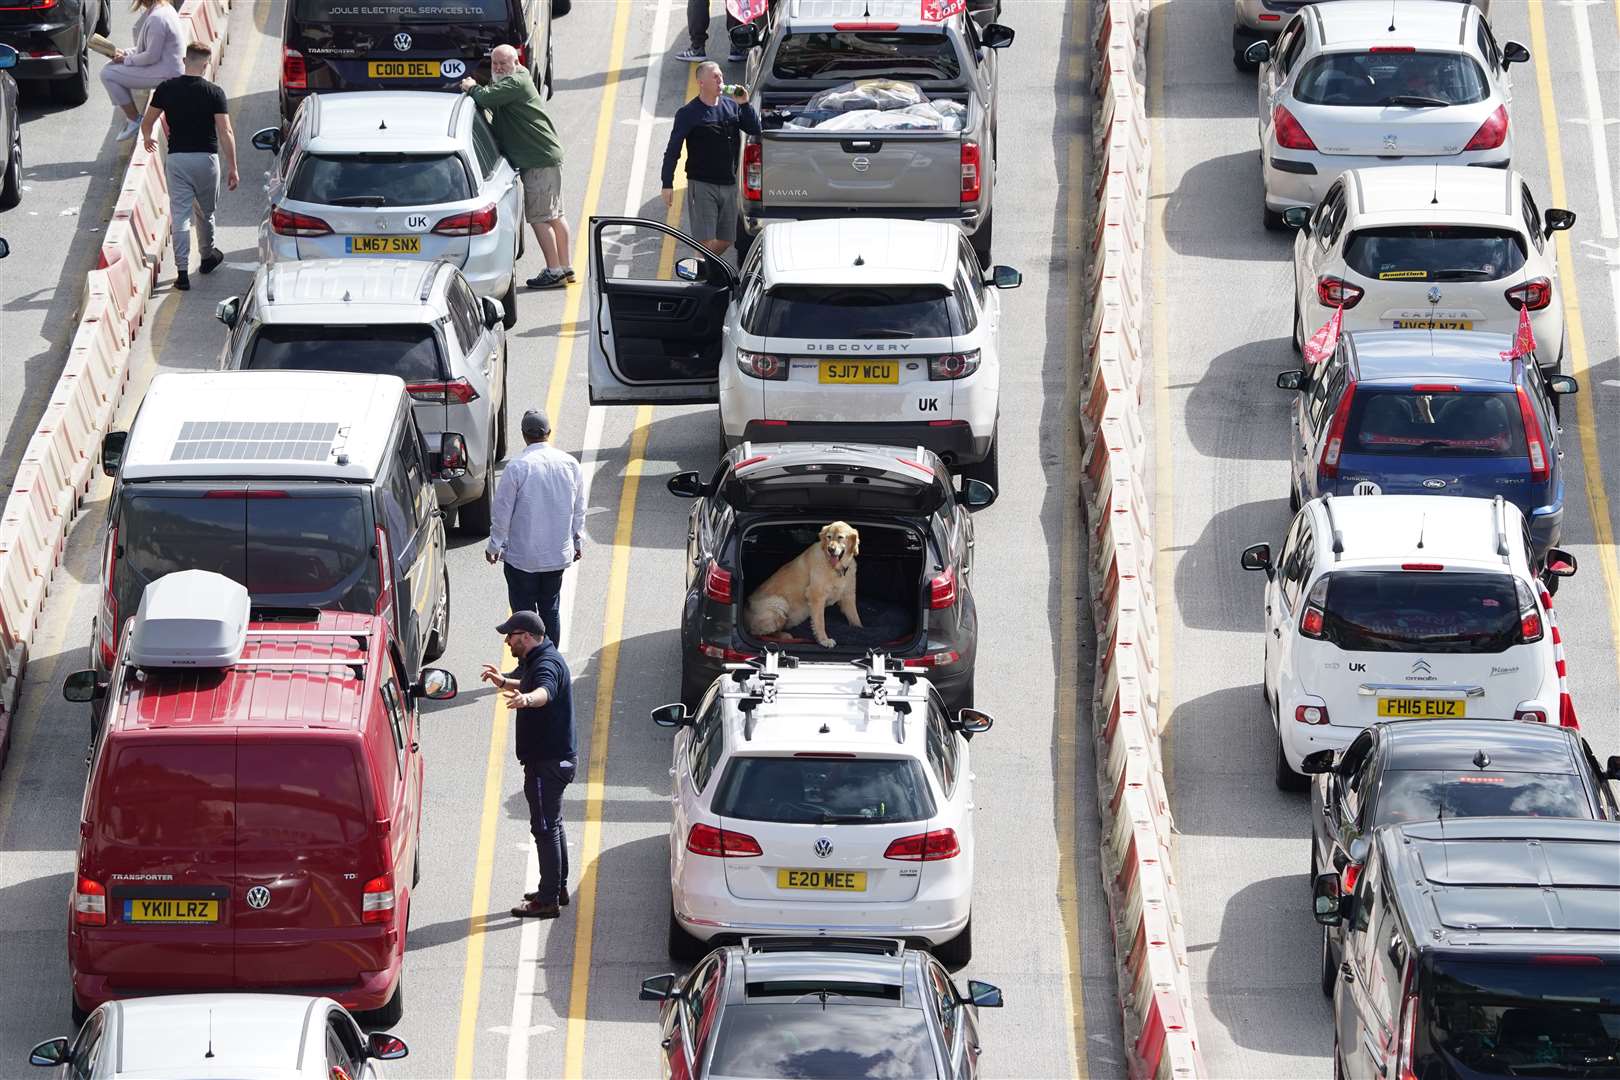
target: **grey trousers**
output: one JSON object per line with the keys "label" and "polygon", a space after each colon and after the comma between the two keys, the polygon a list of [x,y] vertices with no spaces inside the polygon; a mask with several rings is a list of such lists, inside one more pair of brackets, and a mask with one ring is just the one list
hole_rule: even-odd
{"label": "grey trousers", "polygon": [[153,89],[165,81],[182,73],[178,71],[170,71],[166,66],[154,65],[147,67],[128,67],[122,64],[108,63],[100,69],[99,78],[115,106],[134,105],[134,90]]}
{"label": "grey trousers", "polygon": [[167,157],[167,175],[169,183],[173,240],[177,268],[183,270],[188,267],[194,202],[199,251],[204,257],[214,250],[215,216],[220,180],[218,155],[201,153],[170,153]]}

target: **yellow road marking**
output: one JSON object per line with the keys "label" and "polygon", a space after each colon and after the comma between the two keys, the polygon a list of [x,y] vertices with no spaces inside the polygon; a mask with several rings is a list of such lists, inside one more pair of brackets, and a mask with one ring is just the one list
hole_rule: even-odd
{"label": "yellow road marking", "polygon": [[[1577,288],[1577,270],[1568,231],[1555,233],[1559,264],[1563,269],[1561,289],[1567,336],[1570,373],[1586,384],[1585,391],[1575,397],[1587,502],[1601,571],[1608,599],[1608,621],[1616,658],[1620,658],[1620,570],[1616,560],[1613,531],[1605,486],[1593,401],[1596,389],[1588,379],[1587,350]],[[1551,206],[1568,206],[1560,137],[1549,68],[1550,53],[1543,12],[1544,0],[1530,0],[1529,19],[1539,104],[1547,153]]]}
{"label": "yellow road marking", "polygon": [[[492,722],[469,919],[467,950],[453,1076],[469,1077],[474,1069],[478,1015],[484,969],[484,940],[502,793],[508,714],[503,700],[497,695]],[[615,79],[604,85],[575,251],[575,261],[584,267],[584,254],[588,241],[588,221],[600,196],[610,146],[618,83]],[[567,329],[560,336],[546,408],[555,423],[559,421],[583,286],[574,286],[566,300],[562,325]],[[616,0],[608,68],[617,69],[621,64],[627,38],[630,0]],[[582,926],[588,926],[589,906],[582,903],[577,909]],[[611,695],[611,682],[600,683]]]}

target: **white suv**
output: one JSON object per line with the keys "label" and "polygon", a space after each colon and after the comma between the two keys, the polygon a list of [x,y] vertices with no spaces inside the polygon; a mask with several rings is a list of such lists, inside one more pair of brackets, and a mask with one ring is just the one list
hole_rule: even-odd
{"label": "white suv", "polygon": [[[1243,551],[1242,568],[1266,572],[1263,692],[1279,737],[1275,765],[1278,788],[1303,791],[1309,782],[1299,772],[1303,758],[1316,750],[1343,748],[1363,729],[1382,719],[1479,718],[1555,721],[1562,715],[1553,610],[1531,561],[1529,533],[1520,510],[1501,498],[1371,495],[1310,500],[1296,516],[1275,564],[1268,544],[1256,544]],[[1553,547],[1546,555],[1546,575],[1572,576],[1574,557]]]}
{"label": "white suv", "polygon": [[946,223],[869,218],[826,219],[772,224],[763,231],[737,274],[722,260],[702,253],[674,260],[671,249],[699,252],[694,240],[656,221],[630,218],[595,218],[592,227],[590,391],[593,404],[719,402],[722,451],[746,441],[843,440],[890,445],[926,446],[967,477],[997,483],[1000,290],[1019,286],[1021,274],[1002,265],[985,272],[960,228]]}
{"label": "white suv", "polygon": [[1331,185],[1314,211],[1294,207],[1284,212],[1285,222],[1301,227],[1294,244],[1295,296],[1293,330],[1296,352],[1341,304],[1344,330],[1425,328],[1515,333],[1520,310],[1528,307],[1539,360],[1548,374],[1561,368],[1565,338],[1557,257],[1550,236],[1575,224],[1576,213],[1558,207],[1540,211],[1525,179],[1515,170],[1446,165],[1424,170],[1396,166],[1348,170]]}
{"label": "white suv", "polygon": [[988,714],[965,708],[953,719],[928,681],[879,653],[849,664],[803,664],[771,651],[762,661],[734,666],[714,683],[691,716],[680,703],[653,710],[654,722],[675,729],[670,867],[672,897],[668,944],[673,959],[692,963],[719,939],[774,932],[877,936],[922,941],[947,965],[962,966],[971,958],[971,898],[973,874],[972,783],[967,740],[993,724]]}

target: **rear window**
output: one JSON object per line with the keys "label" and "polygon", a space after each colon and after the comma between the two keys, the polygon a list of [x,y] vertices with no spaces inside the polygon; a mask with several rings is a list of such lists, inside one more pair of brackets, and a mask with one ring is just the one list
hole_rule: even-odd
{"label": "rear window", "polygon": [[297,0],[297,19],[310,22],[374,23],[468,22],[481,23],[511,21],[511,0]]}
{"label": "rear window", "polygon": [[1292,95],[1301,103],[1330,106],[1377,107],[1437,107],[1475,103],[1484,100],[1489,88],[1484,74],[1476,62],[1466,54],[1439,52],[1373,52],[1359,53],[1332,53],[1319,56],[1303,66]]}
{"label": "rear window", "polygon": [[235,842],[234,804],[236,747],[232,744],[168,744],[160,745],[131,745],[120,749],[104,775],[98,823],[110,843],[129,848],[228,847]]}
{"label": "rear window", "polygon": [[1346,243],[1345,258],[1349,268],[1366,277],[1384,281],[1464,282],[1497,280],[1519,271],[1527,259],[1522,237],[1514,230],[1442,225],[1405,225],[1357,230]]}
{"label": "rear window", "polygon": [[1515,392],[1466,392],[1437,388],[1449,384],[1435,384],[1436,389],[1363,387],[1358,390],[1348,420],[1344,450],[1349,453],[1458,458],[1505,458],[1526,457],[1523,417]]}
{"label": "rear window", "polygon": [[1590,818],[1592,813],[1578,777],[1572,774],[1546,773],[1494,773],[1487,771],[1398,770],[1386,773],[1381,783],[1373,826],[1453,817],[1516,816]]}
{"label": "rear window", "polygon": [[1509,574],[1406,571],[1371,571],[1329,574],[1323,637],[1349,651],[1394,652],[1472,653],[1499,652],[1517,643],[1520,623],[1516,590]]}
{"label": "rear window", "polygon": [[853,79],[862,76],[880,76],[887,79],[914,80],[954,80],[960,76],[960,64],[954,44],[942,33],[839,31],[789,34],[781,40],[774,61],[773,78],[786,80]]}
{"label": "rear window", "polygon": [[[1566,1077],[1588,1080],[1617,1076],[1617,1049],[1620,1045],[1620,958],[1610,954],[1599,956],[1530,955],[1518,961],[1479,962],[1445,958],[1434,959],[1429,981],[1433,993],[1424,995],[1423,1028],[1415,1071],[1419,1075],[1484,1075],[1496,1077]],[[1432,1069],[1436,1055],[1448,1059],[1449,1069]]]}
{"label": "rear window", "polygon": [[402,324],[374,326],[298,326],[273,324],[260,326],[241,365],[244,370],[323,370],[397,375],[406,382],[437,381],[443,378],[439,344],[430,326]]}
{"label": "rear window", "polygon": [[824,1080],[864,1080],[868,1078],[935,1078],[939,1076],[925,1014],[921,1009],[897,1007],[892,1004],[856,1004],[840,995],[824,1002],[807,991],[805,1003],[733,1005],[723,1011],[710,1067],[711,1076],[779,1078],[815,1077]]}
{"label": "rear window", "polygon": [[289,182],[287,199],[323,205],[358,207],[401,207],[457,202],[471,198],[470,181],[460,156],[452,154],[422,155],[381,153],[353,155],[304,155]]}
{"label": "rear window", "polygon": [[244,741],[237,746],[238,779],[236,796],[238,842],[243,845],[275,848],[294,852],[355,845],[367,838],[367,821],[354,752],[346,745],[278,742],[273,746]]}
{"label": "rear window", "polygon": [[789,824],[883,824],[924,820],[934,815],[935,807],[920,763],[911,759],[773,757],[733,757],[714,795],[713,812],[724,817]]}
{"label": "rear window", "polygon": [[949,289],[936,286],[780,286],[765,293],[753,313],[752,324],[744,328],[753,335],[822,339],[899,340],[956,336],[966,332],[956,298]]}

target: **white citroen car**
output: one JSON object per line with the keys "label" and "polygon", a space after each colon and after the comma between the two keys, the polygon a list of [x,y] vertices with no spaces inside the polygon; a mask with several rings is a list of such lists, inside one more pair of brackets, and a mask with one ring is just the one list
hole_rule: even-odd
{"label": "white citroen car", "polygon": [[992,726],[989,715],[968,708],[951,717],[928,681],[878,653],[852,664],[802,664],[772,652],[759,662],[738,665],[715,681],[691,716],[678,702],[653,711],[655,723],[675,728],[670,869],[672,895],[668,945],[673,959],[695,963],[711,946],[752,934],[774,933],[901,938],[925,944],[946,964],[957,968],[970,960],[973,867],[972,784],[968,739]]}

